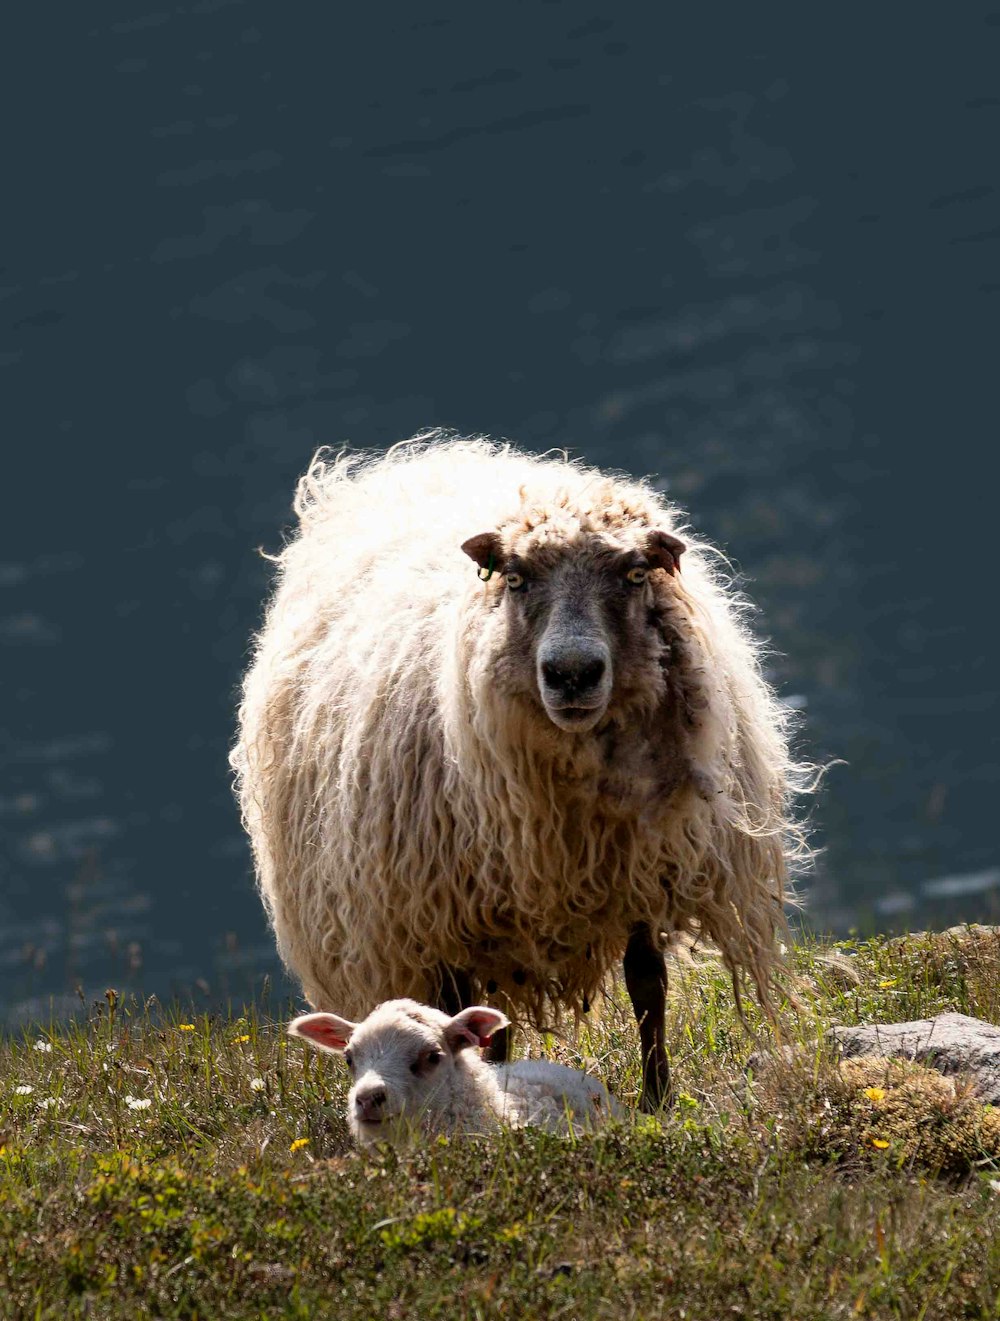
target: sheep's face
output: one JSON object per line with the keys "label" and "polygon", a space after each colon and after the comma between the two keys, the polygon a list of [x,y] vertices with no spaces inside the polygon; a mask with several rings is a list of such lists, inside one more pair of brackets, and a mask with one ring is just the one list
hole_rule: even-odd
{"label": "sheep's face", "polygon": [[382,1004],[359,1025],[326,1013],[305,1014],[289,1025],[288,1031],[344,1058],[353,1080],[348,1099],[348,1121],[354,1137],[362,1144],[405,1141],[416,1125],[434,1126],[435,1115],[444,1119],[456,1084],[455,1072],[463,1049],[486,1044],[493,1032],[508,1022],[504,1014],[480,1005],[449,1018],[435,1009],[405,999]]}
{"label": "sheep's face", "polygon": [[564,731],[583,734],[598,725],[611,706],[625,704],[633,694],[657,693],[662,685],[660,666],[663,644],[653,609],[653,575],[676,574],[684,546],[678,538],[659,530],[637,529],[627,539],[578,530],[571,536],[542,526],[508,540],[495,532],[469,539],[461,548],[480,565],[480,576],[488,580],[495,572],[503,583],[493,603],[504,612],[500,646],[492,665],[491,680],[504,692],[528,697],[540,705],[551,722]]}

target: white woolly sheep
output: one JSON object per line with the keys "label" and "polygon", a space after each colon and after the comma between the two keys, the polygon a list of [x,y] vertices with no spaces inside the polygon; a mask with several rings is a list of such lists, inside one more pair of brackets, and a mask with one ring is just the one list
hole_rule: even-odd
{"label": "white woolly sheep", "polygon": [[627,1113],[600,1082],[579,1071],[549,1061],[530,1060],[498,1065],[487,1063],[476,1050],[510,1022],[498,1009],[474,1005],[451,1017],[438,1010],[404,998],[379,1005],[361,1024],[324,1012],[301,1015],[289,1025],[288,1032],[324,1050],[343,1056],[354,1079],[348,1098],[348,1122],[359,1144],[406,1142],[417,1131],[427,1133],[486,1133],[500,1128],[533,1125],[564,1135],[596,1129],[612,1118],[622,1118]]}
{"label": "white woolly sheep", "polygon": [[[424,436],[376,456],[317,455],[297,491],[298,531],[277,557],[278,581],[244,686],[233,766],[263,896],[284,962],[299,978],[311,1005],[361,1014],[372,1001],[408,995],[451,1012],[487,999],[540,1028],[562,1009],[585,1013],[620,958],[640,1031],[644,1109],[655,1109],[668,1096],[669,1072],[664,1043],[664,936],[700,936],[714,941],[732,974],[737,1000],[745,975],[768,1011],[781,958],[787,859],[806,847],[789,805],[800,775],[788,752],[786,712],[761,677],[759,646],[743,624],[744,606],[720,573],[717,554],[691,540],[676,510],[645,484],[486,442]],[[507,1032],[500,1032],[490,1057],[505,1058]]]}

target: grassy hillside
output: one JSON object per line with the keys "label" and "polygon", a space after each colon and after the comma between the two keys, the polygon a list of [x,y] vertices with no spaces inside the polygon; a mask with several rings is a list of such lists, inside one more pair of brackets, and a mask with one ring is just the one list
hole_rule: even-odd
{"label": "grassy hillside", "polygon": [[[801,1010],[784,1021],[788,1040],[802,1043],[797,1060],[748,1079],[746,1061],[757,1042],[737,1025],[727,977],[711,961],[675,972],[669,1038],[679,1101],[662,1123],[642,1116],[597,1138],[568,1143],[533,1133],[437,1142],[414,1154],[360,1154],[351,1148],[342,1115],[346,1071],[283,1036],[282,1023],[257,1017],[177,1019],[109,996],[87,1024],[0,1045],[0,1315],[21,1317],[425,1317],[720,1318],[1000,1318],[1000,1120],[966,1093],[910,1067],[841,1073],[810,1044],[826,1023],[908,1019],[952,1008],[1000,1023],[1000,935],[973,932],[795,951]],[[529,1043],[568,1062],[585,1062],[627,1100],[638,1092],[637,1047],[628,1011],[612,1001],[574,1049],[552,1040]]]}

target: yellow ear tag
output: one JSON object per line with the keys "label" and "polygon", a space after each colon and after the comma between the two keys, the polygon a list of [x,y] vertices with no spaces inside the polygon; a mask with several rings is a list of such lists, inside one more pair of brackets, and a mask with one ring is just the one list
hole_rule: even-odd
{"label": "yellow ear tag", "polygon": [[478,576],[481,581],[485,582],[489,581],[493,574],[494,570],[494,559],[491,553],[487,566],[480,566],[478,570]]}

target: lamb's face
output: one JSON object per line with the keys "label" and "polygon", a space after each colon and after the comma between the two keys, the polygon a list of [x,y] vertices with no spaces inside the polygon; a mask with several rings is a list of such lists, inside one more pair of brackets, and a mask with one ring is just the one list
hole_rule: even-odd
{"label": "lamb's face", "polygon": [[442,1025],[435,1026],[422,1015],[420,1019],[398,1012],[372,1015],[354,1032],[343,1055],[354,1080],[348,1098],[348,1118],[353,1133],[359,1142],[396,1141],[407,1127],[438,1106],[451,1086],[455,1060],[443,1030],[448,1018],[441,1014]]}
{"label": "lamb's face", "polygon": [[677,538],[659,531],[644,531],[629,538],[614,539],[594,533],[579,533],[570,539],[531,532],[506,545],[497,533],[473,538],[462,547],[481,567],[481,577],[495,569],[503,580],[494,604],[504,612],[501,646],[493,659],[491,678],[501,691],[527,697],[540,705],[552,724],[567,732],[584,733],[596,727],[612,705],[627,702],[632,694],[657,692],[662,683],[659,667],[663,644],[654,619],[651,575],[660,570],[675,574],[684,546]]}
{"label": "lamb's face", "polygon": [[409,1000],[396,1000],[381,1005],[359,1025],[325,1012],[305,1015],[293,1021],[288,1030],[320,1048],[343,1056],[354,1080],[348,1096],[348,1121],[354,1136],[361,1144],[405,1141],[421,1123],[433,1122],[433,1115],[445,1109],[455,1088],[460,1053],[472,1046],[485,1045],[492,1033],[508,1023],[504,1014],[481,1005],[468,1009],[451,1018],[435,1009]]}

